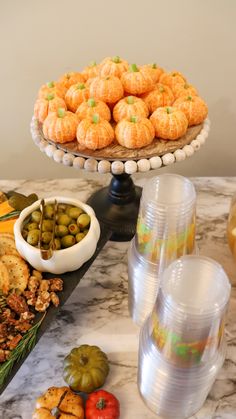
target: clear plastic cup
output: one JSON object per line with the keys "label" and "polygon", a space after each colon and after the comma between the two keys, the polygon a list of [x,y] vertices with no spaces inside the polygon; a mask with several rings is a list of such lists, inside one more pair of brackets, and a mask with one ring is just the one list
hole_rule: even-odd
{"label": "clear plastic cup", "polygon": [[183,419],[192,415],[202,406],[224,360],[226,348],[224,330],[224,323],[226,311],[230,295],[230,286],[229,281],[221,265],[209,258],[189,255],[174,261],[165,271],[161,278],[160,290],[152,312],[145,322],[141,330],[139,348],[138,381],[139,390],[147,405],[158,414],[164,416]]}
{"label": "clear plastic cup", "polygon": [[163,269],[173,260],[185,254],[191,254],[193,250],[195,241],[195,226],[196,194],[195,189],[191,181],[184,177],[174,174],[162,174],[147,181],[143,189],[142,194],[136,232],[135,239],[136,248],[140,255],[141,255],[150,262],[162,265]]}

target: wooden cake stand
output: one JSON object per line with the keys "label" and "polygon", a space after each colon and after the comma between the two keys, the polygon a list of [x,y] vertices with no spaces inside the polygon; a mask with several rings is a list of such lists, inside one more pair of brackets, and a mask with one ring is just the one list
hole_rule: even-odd
{"label": "wooden cake stand", "polygon": [[88,204],[92,206],[99,221],[103,223],[113,232],[112,236],[112,240],[119,241],[128,241],[134,236],[135,232],[141,193],[141,188],[134,185],[131,175],[137,172],[143,173],[184,160],[188,157],[192,156],[205,142],[209,132],[210,126],[210,122],[207,118],[203,124],[188,128],[187,133],[178,140],[170,141],[155,139],[152,144],[141,149],[129,150],[115,143],[101,150],[94,151],[83,148],[75,141],[61,145],[45,139],[42,132],[41,124],[33,117],[31,123],[31,132],[33,140],[42,152],[45,152],[48,157],[53,158],[56,162],[79,169],[83,169],[90,172],[107,173],[111,173],[113,176],[109,186],[101,189],[94,193],[88,200]]}

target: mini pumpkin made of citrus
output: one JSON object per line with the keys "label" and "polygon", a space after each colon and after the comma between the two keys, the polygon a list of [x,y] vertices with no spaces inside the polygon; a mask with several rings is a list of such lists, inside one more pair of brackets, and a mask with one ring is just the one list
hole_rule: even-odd
{"label": "mini pumpkin made of citrus", "polygon": [[105,77],[111,75],[115,76],[119,78],[120,78],[123,73],[128,70],[128,62],[122,59],[118,56],[113,56],[115,57],[108,57],[103,60],[100,65],[100,75],[101,77]]}
{"label": "mini pumpkin made of citrus", "polygon": [[85,101],[80,104],[76,112],[80,120],[87,118],[91,118],[94,114],[94,113],[98,114],[101,119],[106,119],[104,120],[110,121],[111,117],[111,112],[107,104],[106,103],[99,100],[93,98],[89,98],[85,103]]}
{"label": "mini pumpkin made of citrus", "polygon": [[177,71],[173,71],[168,73],[164,72],[161,76],[160,75],[159,82],[166,85],[168,85],[172,90],[176,84],[180,84],[184,85],[186,83],[186,79],[184,75],[181,73]]}
{"label": "mini pumpkin made of citrus", "polygon": [[67,109],[65,101],[60,97],[54,95],[53,93],[46,95],[46,97],[41,99],[37,99],[34,106],[34,115],[39,121],[39,122],[43,123],[47,116],[50,112],[57,112],[59,108],[62,108]]}
{"label": "mini pumpkin made of citrus", "polygon": [[79,124],[77,130],[77,135],[76,133],[78,143],[84,147],[92,150],[101,149],[109,145],[113,142],[115,136],[114,131],[112,127],[108,121],[100,118],[98,114],[94,114],[91,118],[87,118],[82,120]]}
{"label": "mini pumpkin made of citrus", "polygon": [[145,69],[139,68],[138,68],[136,64],[131,64],[129,67],[128,71],[124,72],[121,77],[121,81],[123,85],[125,92],[126,92],[133,95],[140,95],[149,91],[153,89],[154,85],[154,82],[152,77],[149,72],[145,71]]}
{"label": "mini pumpkin made of citrus", "polygon": [[59,78],[58,83],[59,83],[67,89],[69,89],[69,87],[77,83],[82,83],[85,81],[83,75],[79,72],[69,72],[67,73],[66,73]]}
{"label": "mini pumpkin made of citrus", "polygon": [[89,91],[88,87],[86,87],[84,83],[78,83],[71,86],[70,87],[67,91],[66,95],[65,96],[65,100],[67,107],[70,111],[75,112],[80,104],[84,101],[86,101],[89,97]]}
{"label": "mini pumpkin made of citrus", "polygon": [[123,97],[124,92],[122,84],[119,78],[115,76],[108,76],[104,77],[95,77],[92,81],[90,85],[90,96],[105,102],[109,104],[113,104],[115,103]]}
{"label": "mini pumpkin made of citrus", "polygon": [[83,401],[81,397],[73,392],[70,388],[63,386],[65,387],[51,387],[41,396],[36,400],[36,407],[32,415],[32,419],[49,419],[53,418],[68,419],[84,419]]}
{"label": "mini pumpkin made of citrus", "polygon": [[187,95],[189,96],[182,96],[175,101],[174,104],[175,107],[183,112],[186,116],[188,121],[188,125],[190,126],[197,125],[203,122],[206,117],[208,113],[208,108],[206,104],[203,99],[198,96],[191,96]]}
{"label": "mini pumpkin made of citrus", "polygon": [[164,71],[161,67],[157,66],[157,64],[155,63],[151,64],[144,65],[140,67],[145,74],[146,71],[148,75],[149,74],[153,80],[154,83],[156,83],[158,82],[161,75]]}
{"label": "mini pumpkin made of citrus", "polygon": [[66,90],[65,86],[57,82],[51,81],[41,86],[38,92],[38,98],[40,98],[44,99],[47,95],[52,94],[53,94],[62,98],[64,98],[66,91]]}
{"label": "mini pumpkin made of citrus", "polygon": [[179,138],[185,134],[187,130],[188,126],[188,122],[187,118],[184,113],[180,110],[174,107],[161,107],[156,109],[156,111],[151,115],[150,120],[154,127],[155,131],[156,137],[164,139],[175,140]]}
{"label": "mini pumpkin made of citrus", "polygon": [[149,113],[147,105],[145,104],[143,100],[137,97],[133,96],[127,96],[119,101],[115,106],[113,109],[113,119],[117,122],[123,119],[129,118],[133,115],[139,116],[142,117],[148,117]]}
{"label": "mini pumpkin made of citrus", "polygon": [[76,138],[76,132],[78,124],[78,117],[73,113],[64,109],[60,108],[56,112],[49,113],[43,123],[43,133],[45,138],[60,143],[64,143],[72,141]]}
{"label": "mini pumpkin made of citrus", "polygon": [[197,90],[194,86],[187,83],[183,84],[184,83],[176,83],[172,88],[175,98],[176,99],[182,96],[198,96],[198,94]]}
{"label": "mini pumpkin made of citrus", "polygon": [[85,81],[87,81],[87,80],[95,77],[99,75],[99,65],[97,65],[96,61],[92,61],[89,65],[85,67],[81,74],[83,75]]}
{"label": "mini pumpkin made of citrus", "polygon": [[130,149],[139,148],[149,145],[153,140],[155,135],[154,128],[152,124],[149,119],[136,116],[131,116],[131,118],[123,119],[117,123],[115,130],[115,135],[117,140],[119,144],[125,147]]}
{"label": "mini pumpkin made of citrus", "polygon": [[78,348],[73,348],[69,355],[65,358],[64,362],[63,377],[65,381],[70,387],[73,391],[79,391],[87,393],[91,393],[92,392],[103,385],[109,372],[109,364],[107,356],[99,347],[87,345],[80,345]]}
{"label": "mini pumpkin made of citrus", "polygon": [[150,113],[153,113],[158,107],[169,106],[173,104],[174,100],[174,96],[172,90],[166,85],[162,85],[164,84],[157,83],[152,91],[145,94],[141,96],[143,100],[147,106]]}

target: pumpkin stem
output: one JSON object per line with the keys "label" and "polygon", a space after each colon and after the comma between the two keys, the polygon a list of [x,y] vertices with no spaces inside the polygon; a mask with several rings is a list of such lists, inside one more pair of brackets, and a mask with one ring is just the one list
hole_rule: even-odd
{"label": "pumpkin stem", "polygon": [[96,124],[99,123],[100,119],[99,114],[94,114],[92,117],[92,122]]}
{"label": "pumpkin stem", "polygon": [[85,89],[85,85],[83,83],[79,83],[77,86],[77,89],[81,90]]}
{"label": "pumpkin stem", "polygon": [[96,408],[100,410],[103,410],[106,406],[106,402],[104,398],[100,398],[96,404]]}
{"label": "pumpkin stem", "polygon": [[63,118],[65,116],[65,112],[66,112],[64,108],[58,108],[58,109],[57,113],[58,117]]}
{"label": "pumpkin stem", "polygon": [[121,61],[119,56],[114,56],[112,59],[113,62],[116,63],[120,63]]}
{"label": "pumpkin stem", "polygon": [[155,63],[154,62],[151,66],[151,68],[156,69],[157,68],[157,64]]}
{"label": "pumpkin stem", "polygon": [[46,99],[49,101],[54,99],[54,94],[51,93],[47,95]]}
{"label": "pumpkin stem", "polygon": [[126,100],[128,104],[133,104],[134,102],[134,97],[132,96],[128,96]]}
{"label": "pumpkin stem", "polygon": [[58,407],[53,407],[55,408],[52,408],[50,412],[53,417],[58,418],[60,417],[60,409],[59,411]]}
{"label": "pumpkin stem", "polygon": [[139,70],[136,64],[131,64],[129,67],[129,71],[132,72],[138,72]]}
{"label": "pumpkin stem", "polygon": [[160,86],[159,89],[159,90],[162,94],[165,90],[163,86]]}
{"label": "pumpkin stem", "polygon": [[47,83],[47,87],[52,88],[55,86],[54,82],[52,81]]}
{"label": "pumpkin stem", "polygon": [[89,63],[89,67],[93,67],[97,65],[96,61],[92,61]]}
{"label": "pumpkin stem", "polygon": [[83,366],[85,366],[88,362],[88,358],[86,356],[82,355],[81,356],[79,359],[80,364]]}
{"label": "pumpkin stem", "polygon": [[138,121],[138,117],[136,116],[131,116],[130,118],[130,122],[137,123]]}
{"label": "pumpkin stem", "polygon": [[88,99],[88,103],[87,101],[89,107],[95,107],[96,105],[95,99],[93,98]]}
{"label": "pumpkin stem", "polygon": [[188,83],[185,83],[184,88],[186,89],[190,88],[189,87]]}
{"label": "pumpkin stem", "polygon": [[172,112],[172,111],[170,107],[167,107],[166,110],[167,114],[173,113]]}
{"label": "pumpkin stem", "polygon": [[187,99],[189,101],[193,100],[192,99],[192,96],[188,96]]}

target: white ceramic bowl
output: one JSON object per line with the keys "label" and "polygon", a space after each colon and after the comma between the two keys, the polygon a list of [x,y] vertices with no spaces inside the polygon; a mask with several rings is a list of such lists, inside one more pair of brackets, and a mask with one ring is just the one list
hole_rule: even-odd
{"label": "white ceramic bowl", "polygon": [[44,272],[48,272],[56,274],[61,274],[66,272],[73,271],[81,267],[87,260],[91,258],[95,251],[100,235],[100,228],[99,223],[92,208],[78,200],[71,198],[62,197],[52,197],[44,200],[46,204],[53,203],[56,199],[58,203],[64,203],[79,207],[85,211],[91,218],[90,227],[86,236],[78,243],[68,248],[54,251],[52,258],[44,261],[41,257],[39,249],[27,243],[22,236],[21,232],[24,221],[30,214],[40,206],[40,200],[36,201],[30,206],[24,209],[15,223],[14,228],[15,241],[17,250],[24,259],[29,262],[31,266],[40,271]]}

